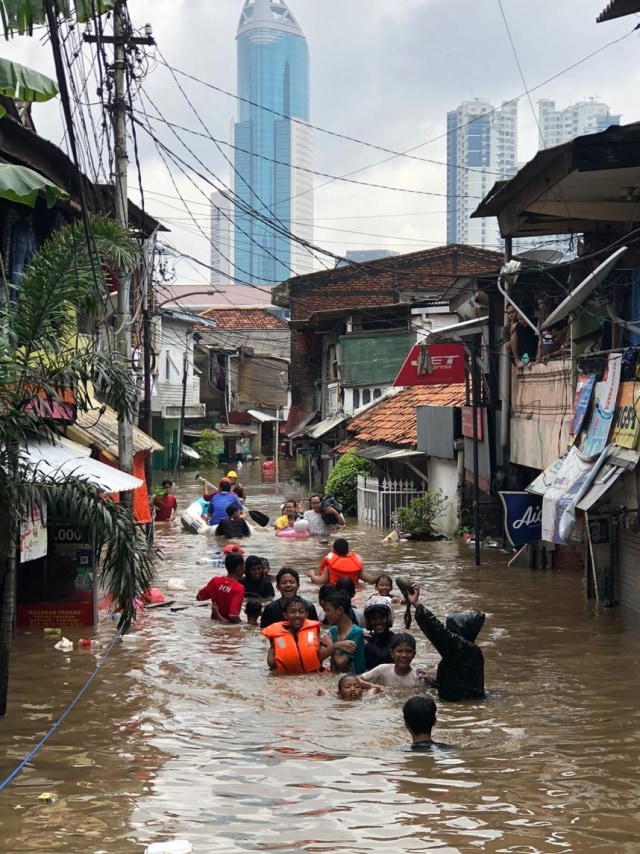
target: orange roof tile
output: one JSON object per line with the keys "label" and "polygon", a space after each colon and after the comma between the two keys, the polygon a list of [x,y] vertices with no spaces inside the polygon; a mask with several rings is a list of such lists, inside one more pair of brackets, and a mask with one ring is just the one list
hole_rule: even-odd
{"label": "orange roof tile", "polygon": [[277,330],[288,329],[288,323],[264,308],[252,308],[222,307],[215,306],[202,311],[199,316],[209,319],[214,321],[219,329],[230,330]]}
{"label": "orange roof tile", "polygon": [[352,419],[347,428],[348,436],[347,442],[351,439],[370,442],[382,442],[396,445],[416,447],[417,439],[417,423],[415,407],[419,405],[429,405],[447,407],[462,406],[465,402],[465,386],[461,384],[451,385],[415,386],[404,388],[394,396],[383,400]]}

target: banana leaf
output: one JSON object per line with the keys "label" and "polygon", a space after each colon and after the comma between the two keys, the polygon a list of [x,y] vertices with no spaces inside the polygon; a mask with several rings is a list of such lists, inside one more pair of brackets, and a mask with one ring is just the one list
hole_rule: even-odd
{"label": "banana leaf", "polygon": [[67,195],[64,191],[38,173],[26,167],[9,164],[0,164],[0,198],[34,207],[41,190],[46,191],[47,206],[52,207],[58,198]]}

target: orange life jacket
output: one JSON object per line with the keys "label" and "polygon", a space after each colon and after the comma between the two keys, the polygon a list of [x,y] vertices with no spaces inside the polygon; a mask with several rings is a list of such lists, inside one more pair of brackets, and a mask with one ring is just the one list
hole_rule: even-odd
{"label": "orange life jacket", "polygon": [[277,671],[282,673],[297,674],[316,672],[322,668],[318,655],[320,622],[306,619],[299,631],[294,634],[289,629],[289,624],[285,622],[273,623],[262,630],[262,634],[272,641],[275,653],[276,667]]}
{"label": "orange life jacket", "polygon": [[329,583],[334,584],[341,578],[351,578],[357,586],[363,561],[359,554],[350,551],[346,556],[339,556],[334,552],[330,552],[323,560],[322,564],[327,566],[329,570]]}

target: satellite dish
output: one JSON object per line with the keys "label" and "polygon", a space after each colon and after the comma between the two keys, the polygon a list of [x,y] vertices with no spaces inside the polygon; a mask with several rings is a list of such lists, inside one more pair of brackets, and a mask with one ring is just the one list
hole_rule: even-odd
{"label": "satellite dish", "polygon": [[531,250],[527,250],[514,256],[516,260],[545,264],[552,264],[559,260],[562,256],[564,252],[554,249],[533,249]]}
{"label": "satellite dish", "polygon": [[626,252],[628,247],[620,247],[583,280],[559,305],[545,320],[542,326],[542,330],[547,328],[563,319],[586,301],[593,292],[604,280],[621,256]]}

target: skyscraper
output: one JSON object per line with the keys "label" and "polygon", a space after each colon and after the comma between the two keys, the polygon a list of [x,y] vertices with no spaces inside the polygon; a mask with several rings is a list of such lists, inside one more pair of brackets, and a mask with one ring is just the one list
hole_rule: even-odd
{"label": "skyscraper", "polygon": [[293,275],[311,271],[314,267],[311,254],[288,236],[288,231],[310,242],[313,236],[312,132],[309,123],[309,61],[307,43],[300,28],[284,0],[245,0],[237,33],[237,72],[238,120],[234,127],[234,191],[236,199],[234,214],[234,277],[242,282],[260,285],[275,284]]}
{"label": "skyscraper", "polygon": [[211,269],[210,284],[216,287],[225,287],[235,278],[232,269],[231,225],[232,217],[232,207],[230,201],[219,192],[213,192],[210,197],[211,209],[210,241],[211,245],[210,262]]}
{"label": "skyscraper", "polygon": [[517,172],[517,101],[506,102],[497,110],[487,101],[476,99],[463,102],[456,110],[447,112],[447,243],[461,243],[496,249],[502,245],[496,220],[470,219],[470,215],[497,180],[508,178]]}
{"label": "skyscraper", "polygon": [[556,110],[554,101],[545,99],[538,100],[539,149],[549,148],[560,144],[579,136],[603,131],[612,125],[619,125],[621,116],[610,114],[609,106],[592,97],[560,110]]}

